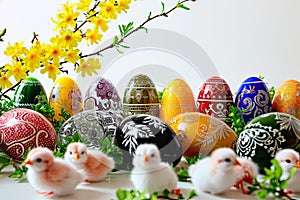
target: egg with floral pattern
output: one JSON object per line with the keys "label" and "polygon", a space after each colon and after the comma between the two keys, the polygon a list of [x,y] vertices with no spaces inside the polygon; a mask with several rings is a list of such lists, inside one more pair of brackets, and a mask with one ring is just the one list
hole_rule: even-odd
{"label": "egg with floral pattern", "polygon": [[170,125],[170,120],[175,116],[182,113],[189,112],[195,112],[196,108],[194,96],[192,91],[188,84],[183,80],[181,79],[175,79],[170,82],[164,90],[164,91],[161,102],[160,113],[160,118],[165,122]]}
{"label": "egg with floral pattern", "polygon": [[86,110],[71,117],[60,127],[58,135],[59,140],[64,144],[68,143],[68,139],[70,139],[76,134],[86,142],[88,147],[96,148],[100,148],[99,140],[104,140],[108,136],[113,139],[115,136],[117,128],[121,121],[115,114],[104,111]]}
{"label": "egg with floral pattern", "polygon": [[235,148],[235,144],[237,137],[234,131],[224,122],[219,119],[202,113],[196,112],[190,112],[177,115],[171,120],[170,127],[174,130],[178,137],[182,145],[183,151],[183,155],[187,156],[191,158],[198,155],[205,156],[209,154],[214,150],[221,147]]}
{"label": "egg with floral pattern", "polygon": [[271,164],[270,160],[274,158],[276,153],[282,149],[288,148],[292,148],[296,149],[299,144],[300,140],[300,120],[299,120],[291,115],[285,113],[275,112],[264,114],[257,117],[252,120],[246,125],[244,130],[240,134],[237,141],[236,150],[238,155],[252,160],[257,163],[259,167],[261,172],[264,172],[264,167],[270,168]]}
{"label": "egg with floral pattern", "polygon": [[58,114],[60,114],[62,109],[65,109],[66,113],[70,114],[72,116],[82,111],[83,106],[82,95],[82,94],[78,85],[72,78],[68,77],[60,77],[54,84],[52,89],[50,93],[49,101],[50,107],[54,107],[55,115],[54,119],[58,119],[63,118]]}
{"label": "egg with floral pattern", "polygon": [[111,112],[118,115],[122,116],[122,104],[118,92],[113,84],[109,80],[102,77],[99,77],[90,85],[85,94],[84,106],[84,110],[89,110],[106,111]]}
{"label": "egg with floral pattern", "polygon": [[272,106],[270,97],[268,89],[265,84],[260,78],[254,77],[250,77],[248,78],[242,82],[241,86],[239,88],[235,98],[235,106],[241,111],[242,115],[242,117],[246,123],[250,121],[252,119],[262,114],[271,112]]}
{"label": "egg with floral pattern", "polygon": [[274,111],[282,112],[290,114],[300,119],[300,82],[296,80],[287,80],[282,83],[282,84],[276,91],[274,97],[272,106]]}
{"label": "egg with floral pattern", "polygon": [[234,105],[233,100],[232,93],[229,86],[225,80],[224,79],[217,76],[213,76],[206,80],[203,84],[199,91],[197,102],[197,110],[202,113],[216,117],[224,121],[228,118],[230,111],[229,107]]}
{"label": "egg with floral pattern", "polygon": [[182,154],[182,147],[178,138],[173,130],[165,123],[157,117],[151,115],[141,114],[132,115],[125,118],[118,127],[115,138],[116,144],[121,150],[123,154],[124,161],[123,159],[124,166],[132,166],[132,160],[136,149],[138,145],[142,144],[147,143],[155,144],[159,149],[161,154],[162,161],[167,162],[176,166],[179,162],[181,158]]}
{"label": "egg with floral pattern", "polygon": [[159,117],[159,103],[158,96],[155,84],[153,82],[147,75],[142,74],[138,74],[138,75],[133,76],[128,83],[126,88],[125,89],[123,99],[123,111],[125,116],[133,115],[138,114],[147,114]]}
{"label": "egg with floral pattern", "polygon": [[31,106],[36,104],[39,103],[39,96],[40,96],[44,95],[46,98],[47,100],[47,95],[43,86],[39,80],[33,77],[28,77],[23,80],[20,83],[17,87],[14,93],[14,105],[19,108],[31,108]]}
{"label": "egg with floral pattern", "polygon": [[27,152],[29,148],[33,148],[39,146],[46,147],[52,150],[56,149],[55,148],[56,142],[56,133],[54,128],[52,124],[41,114],[37,112],[30,109],[22,108],[17,108],[17,109],[9,111],[3,114],[0,118],[0,149],[4,151],[8,155],[12,158],[18,160],[22,160],[22,156]]}

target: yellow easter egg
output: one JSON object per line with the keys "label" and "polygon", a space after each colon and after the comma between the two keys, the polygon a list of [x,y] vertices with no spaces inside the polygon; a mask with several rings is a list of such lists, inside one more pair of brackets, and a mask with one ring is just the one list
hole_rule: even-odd
{"label": "yellow easter egg", "polygon": [[171,81],[165,89],[164,92],[161,103],[160,112],[160,117],[165,123],[169,124],[172,117],[176,116],[179,114],[187,112],[194,112],[196,111],[196,107],[193,93],[191,89],[187,83],[184,80],[180,79],[176,79],[172,81]]}
{"label": "yellow easter egg", "polygon": [[285,80],[280,87],[276,90],[272,105],[274,111],[280,112],[287,113],[296,117],[300,120],[300,82],[296,80]]}
{"label": "yellow easter egg", "polygon": [[170,127],[174,130],[178,137],[182,145],[183,151],[184,156],[192,157],[197,156],[200,154],[203,156],[210,154],[214,150],[221,147],[228,147],[234,149],[237,138],[236,133],[224,122],[219,119],[212,116],[197,112],[189,112],[187,113],[180,114],[171,119],[170,123]]}
{"label": "yellow easter egg", "polygon": [[72,116],[82,111],[83,105],[82,98],[82,94],[77,83],[71,78],[69,77],[60,77],[54,84],[52,89],[50,93],[49,102],[50,107],[54,107],[55,115],[54,119],[59,120],[57,119],[63,118],[58,114],[60,114],[62,109],[65,109],[67,113],[71,115]]}

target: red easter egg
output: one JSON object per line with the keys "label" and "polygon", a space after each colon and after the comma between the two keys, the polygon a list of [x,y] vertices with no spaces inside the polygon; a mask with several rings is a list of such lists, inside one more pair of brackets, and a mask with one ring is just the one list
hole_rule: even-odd
{"label": "red easter egg", "polygon": [[5,113],[0,117],[0,149],[9,155],[12,159],[22,160],[22,155],[27,152],[28,148],[33,148],[38,146],[47,147],[51,150],[55,150],[56,140],[56,133],[54,128],[50,122],[41,114],[35,111],[29,109],[21,108],[17,108],[19,109],[12,110]]}
{"label": "red easter egg", "polygon": [[217,76],[213,76],[205,81],[202,86],[199,92],[197,102],[197,110],[201,113],[203,113],[220,119],[224,121],[228,116],[230,112],[229,107],[234,104],[233,101],[232,93],[229,86],[224,79],[221,78]]}

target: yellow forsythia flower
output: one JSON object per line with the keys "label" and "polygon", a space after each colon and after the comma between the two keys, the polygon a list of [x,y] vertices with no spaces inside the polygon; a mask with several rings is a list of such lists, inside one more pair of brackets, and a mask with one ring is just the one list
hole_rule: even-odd
{"label": "yellow forsythia flower", "polygon": [[5,55],[10,56],[15,58],[18,57],[23,54],[25,49],[27,48],[23,47],[24,43],[23,41],[21,42],[17,42],[13,44],[15,45],[11,45],[11,43],[9,42],[7,47],[5,51],[4,52]]}
{"label": "yellow forsythia flower", "polygon": [[18,82],[23,79],[26,78],[27,74],[26,72],[27,70],[26,66],[22,65],[23,64],[19,61],[16,61],[14,60],[12,65],[9,64],[5,65],[5,69],[6,67],[9,71],[8,70],[8,74],[14,76],[14,79]]}
{"label": "yellow forsythia flower", "polygon": [[76,49],[72,50],[74,49],[68,49],[67,53],[66,51],[66,56],[65,60],[68,62],[74,63],[74,64],[80,59],[79,52],[80,54],[80,50],[78,49]]}
{"label": "yellow forsythia flower", "polygon": [[130,8],[129,5],[131,2],[131,0],[118,0],[117,10],[120,14],[122,11],[127,12],[128,9]]}
{"label": "yellow forsythia flower", "polygon": [[51,44],[47,45],[45,49],[46,49],[45,58],[49,60],[53,60],[53,62],[59,62],[61,57],[64,57],[65,56],[65,52],[62,49],[60,45],[56,44]]}
{"label": "yellow forsythia flower", "polygon": [[99,59],[94,58],[90,58],[86,61],[83,59],[80,60],[80,65],[76,70],[77,73],[81,72],[82,77],[85,77],[87,73],[88,76],[92,76],[93,72],[94,74],[98,74],[97,70],[101,69],[101,64],[99,60]]}
{"label": "yellow forsythia flower", "polygon": [[102,9],[101,12],[100,10],[101,16],[102,16],[107,19],[117,19],[117,9],[115,5],[114,6],[115,1],[113,0],[106,0],[108,1],[104,1],[99,4]]}
{"label": "yellow forsythia flower", "polygon": [[39,41],[35,41],[31,47],[30,49],[25,51],[25,56],[24,63],[26,67],[30,72],[34,72],[36,69],[40,67],[40,65],[44,58],[44,44],[40,44],[40,42]]}
{"label": "yellow forsythia flower", "polygon": [[90,43],[91,45],[96,44],[98,44],[101,40],[103,36],[102,34],[99,34],[97,30],[93,30],[89,29],[87,30],[85,36],[86,34],[85,39],[87,40],[88,44]]}
{"label": "yellow forsythia flower", "polygon": [[63,10],[55,16],[57,17],[57,21],[56,21],[53,19],[51,20],[55,23],[56,23],[56,27],[54,28],[55,30],[59,28],[63,29],[67,29],[70,26],[74,28],[76,25],[76,20],[80,14],[78,11],[74,11],[75,4],[73,3],[67,2],[64,4],[62,4],[63,8]]}
{"label": "yellow forsythia flower", "polygon": [[69,30],[62,30],[60,31],[61,37],[58,44],[63,45],[61,46],[70,49],[74,48],[72,47],[77,47],[79,42],[81,42],[82,38],[81,33],[78,32],[78,31],[74,33],[73,31]]}
{"label": "yellow forsythia flower", "polygon": [[9,76],[8,76],[5,74],[0,73],[0,86],[3,90],[5,88],[9,88],[13,85],[12,84],[9,80]]}
{"label": "yellow forsythia flower", "polygon": [[60,74],[60,70],[58,69],[60,65],[60,63],[53,62],[55,63],[44,62],[44,67],[45,68],[41,69],[41,73],[43,74],[48,73],[48,77],[52,79],[54,82],[57,76],[58,75]]}
{"label": "yellow forsythia flower", "polygon": [[80,0],[79,3],[77,3],[76,9],[79,11],[88,12],[90,8],[90,6],[92,2],[92,0]]}
{"label": "yellow forsythia flower", "polygon": [[95,29],[99,30],[97,29],[102,28],[100,29],[104,32],[108,30],[108,25],[106,24],[110,21],[104,19],[103,17],[92,17],[90,21],[95,25]]}

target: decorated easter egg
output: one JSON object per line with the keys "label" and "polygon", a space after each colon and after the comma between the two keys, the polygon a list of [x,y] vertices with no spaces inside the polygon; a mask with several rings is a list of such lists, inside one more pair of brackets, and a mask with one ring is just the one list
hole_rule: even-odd
{"label": "decorated easter egg", "polygon": [[67,138],[72,138],[77,133],[79,137],[83,139],[83,141],[88,143],[87,146],[95,148],[99,148],[99,140],[102,140],[109,136],[112,138],[115,136],[116,130],[121,121],[118,117],[111,113],[103,111],[87,110],[79,113],[75,115],[70,118],[63,124],[59,130],[58,138],[63,144],[67,143]]}
{"label": "decorated easter egg", "polygon": [[300,119],[300,82],[296,80],[288,80],[283,82],[281,86],[276,90],[275,95],[273,101],[273,110],[275,111],[287,113],[292,115]]}
{"label": "decorated easter egg", "polygon": [[131,165],[133,156],[138,145],[142,144],[147,143],[155,144],[159,149],[161,154],[162,161],[170,163],[174,166],[179,163],[182,153],[182,148],[179,140],[173,130],[165,123],[157,117],[151,115],[141,114],[132,115],[125,118],[118,127],[115,139],[117,146],[122,150],[124,158],[124,165]]}
{"label": "decorated easter egg", "polygon": [[176,79],[172,81],[171,81],[164,90],[164,91],[161,103],[160,114],[160,118],[169,125],[171,118],[179,114],[187,112],[195,112],[196,110],[195,102],[192,90],[189,86],[184,80],[180,79]]}
{"label": "decorated easter egg", "polygon": [[44,95],[47,99],[47,95],[44,88],[39,80],[33,77],[28,77],[23,80],[20,83],[16,89],[14,95],[14,104],[16,107],[31,108],[31,106],[36,104],[39,103],[39,98],[37,97]]}
{"label": "decorated easter egg", "polygon": [[264,114],[255,118],[248,123],[245,128],[240,134],[237,141],[236,150],[238,155],[252,160],[257,163],[262,173],[264,167],[269,168],[271,165],[270,160],[274,158],[276,153],[280,150],[286,148],[295,148],[299,144],[300,138],[300,121],[296,118],[288,114],[277,112],[270,113]]}
{"label": "decorated easter egg", "polygon": [[234,131],[224,122],[219,119],[202,113],[196,112],[191,112],[187,113],[180,114],[172,118],[170,126],[176,133],[182,145],[183,151],[183,155],[187,156],[192,158],[192,157],[200,155],[205,156],[209,154],[214,150],[221,147],[228,147],[234,149],[237,137]]}
{"label": "decorated easter egg", "polygon": [[117,91],[114,85],[108,80],[102,77],[101,77],[97,79],[90,85],[85,94],[84,107],[85,110],[93,110],[106,111],[114,113],[120,115],[122,115],[122,109],[121,100]]}
{"label": "decorated easter egg", "polygon": [[197,103],[197,110],[202,113],[218,118],[224,121],[228,118],[230,111],[229,107],[234,105],[233,100],[232,93],[229,86],[225,80],[217,76],[213,76],[205,81],[200,89],[198,96]]}
{"label": "decorated easter egg", "polygon": [[69,77],[60,77],[54,84],[52,89],[50,93],[49,101],[50,107],[54,107],[55,115],[54,119],[58,119],[57,120],[61,118],[60,114],[62,109],[65,109],[67,114],[68,113],[72,116],[82,111],[83,104],[82,101],[82,95],[77,83],[71,78]]}
{"label": "decorated easter egg", "polygon": [[138,74],[131,78],[125,89],[123,99],[123,107],[124,115],[127,116],[137,114],[147,114],[159,117],[159,104],[157,91],[155,86],[152,80],[146,75],[142,74]]}
{"label": "decorated easter egg", "polygon": [[44,116],[37,112],[30,109],[22,108],[17,108],[17,109],[9,111],[3,114],[0,118],[0,149],[4,151],[8,155],[12,158],[18,160],[22,160],[22,155],[26,153],[29,148],[33,148],[38,146],[47,147],[52,150],[56,149],[55,148],[56,142],[56,133],[54,128],[52,125]]}
{"label": "decorated easter egg", "polygon": [[262,114],[271,112],[272,107],[269,93],[268,89],[265,84],[262,80],[256,77],[250,77],[243,81],[243,82],[238,90],[238,91],[235,98],[235,105],[240,111],[243,110],[242,115],[242,117],[246,123],[250,121],[252,119]]}

